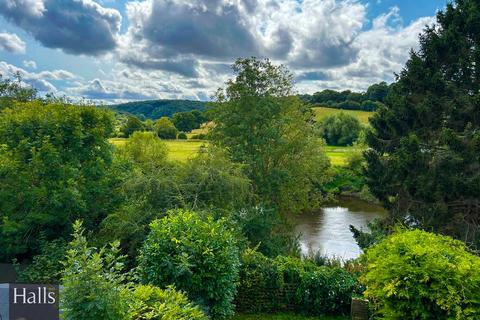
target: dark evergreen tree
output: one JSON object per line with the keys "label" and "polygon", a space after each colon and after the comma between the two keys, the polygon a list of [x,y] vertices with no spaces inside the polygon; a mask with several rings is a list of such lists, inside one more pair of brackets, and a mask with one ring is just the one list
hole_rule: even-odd
{"label": "dark evergreen tree", "polygon": [[386,106],[382,107],[370,121],[373,129],[367,138],[370,148],[366,153],[368,164],[366,172],[370,189],[390,210],[393,218],[405,220],[419,226],[452,235],[471,243],[480,244],[480,33],[480,0],[457,0],[437,14],[437,24],[426,28],[420,38],[420,50],[412,53],[404,69],[399,75],[386,100]]}

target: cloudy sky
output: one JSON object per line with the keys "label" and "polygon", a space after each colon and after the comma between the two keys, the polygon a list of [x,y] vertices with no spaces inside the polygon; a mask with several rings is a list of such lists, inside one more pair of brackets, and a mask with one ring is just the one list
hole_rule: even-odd
{"label": "cloudy sky", "polygon": [[418,47],[418,35],[426,24],[433,24],[436,11],[444,7],[447,0],[145,0],[0,0],[0,73],[7,77],[18,70],[27,82],[42,92],[51,92],[72,97],[82,97],[107,103],[162,98],[182,98],[207,100],[231,75],[229,66],[235,58],[249,56],[268,57],[276,62],[286,64],[296,76],[297,92],[310,93],[327,88],[361,91],[373,83],[381,81],[392,81],[394,72],[399,72],[408,57],[409,49]]}

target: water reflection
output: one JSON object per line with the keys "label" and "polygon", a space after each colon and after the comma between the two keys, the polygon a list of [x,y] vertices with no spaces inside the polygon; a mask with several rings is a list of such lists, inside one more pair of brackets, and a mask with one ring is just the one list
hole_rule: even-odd
{"label": "water reflection", "polygon": [[338,202],[333,205],[324,207],[320,211],[302,214],[296,217],[295,230],[300,236],[300,243],[302,252],[305,256],[310,250],[314,252],[319,251],[328,256],[333,256],[345,259],[350,259],[358,257],[362,252],[356,243],[349,229],[349,225],[353,225],[358,228],[366,228],[367,224],[374,219],[386,215],[383,208],[355,198],[343,197]]}

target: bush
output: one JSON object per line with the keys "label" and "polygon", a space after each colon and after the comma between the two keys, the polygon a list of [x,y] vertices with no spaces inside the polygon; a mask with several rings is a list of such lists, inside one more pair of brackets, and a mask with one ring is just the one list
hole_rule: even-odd
{"label": "bush", "polygon": [[187,140],[188,138],[186,133],[184,132],[180,132],[177,137],[177,139],[183,140]]}
{"label": "bush", "polygon": [[145,169],[162,167],[166,162],[168,154],[168,149],[165,143],[158,138],[153,132],[134,132],[126,142],[125,146],[120,151],[120,153],[131,159],[137,164]]}
{"label": "bush", "polygon": [[161,117],[155,124],[155,128],[158,136],[162,139],[176,139],[178,132],[178,130],[173,123],[168,117]]}
{"label": "bush", "polygon": [[300,309],[307,313],[316,315],[338,313],[346,314],[348,313],[352,295],[356,282],[354,278],[346,271],[340,268],[334,267],[327,267],[323,266],[302,274],[300,285],[297,291],[298,302],[302,307]]}
{"label": "bush", "polygon": [[40,245],[40,254],[33,257],[32,262],[24,267],[24,268],[17,264],[15,264],[18,281],[30,283],[57,284],[60,282],[61,276],[63,269],[62,261],[64,260],[66,253],[66,243],[64,239],[57,239],[52,241],[41,240]]}
{"label": "bush", "polygon": [[98,250],[88,246],[81,223],[77,221],[74,225],[74,231],[73,238],[68,247],[63,278],[63,290],[61,296],[61,300],[64,318],[70,320],[96,320],[100,319],[113,320],[125,320],[128,310],[128,291],[125,285],[126,275],[123,271],[123,257],[119,256],[118,242],[113,244],[109,247]]}
{"label": "bush", "polygon": [[357,139],[359,135],[362,128],[360,123],[358,119],[352,116],[342,112],[329,116],[322,120],[319,124],[319,128],[322,136],[326,141],[328,145],[344,146],[348,145],[352,145]]}
{"label": "bush", "polygon": [[129,307],[128,319],[135,320],[206,320],[208,319],[200,309],[188,301],[185,295],[177,291],[172,286],[164,290],[157,287],[149,285],[139,285],[133,290]]}
{"label": "bush", "polygon": [[239,268],[239,255],[234,235],[227,227],[226,223],[222,220],[214,221],[211,217],[203,221],[198,214],[185,210],[170,211],[168,216],[151,223],[151,231],[146,240],[140,254],[139,261],[139,272],[141,280],[145,283],[163,287],[174,284],[178,289],[186,292],[191,300],[203,306],[214,319],[226,317],[233,314],[234,308],[232,301],[235,294]]}
{"label": "bush", "polygon": [[446,236],[437,235],[419,230],[412,231],[398,231],[368,250],[366,254],[368,263],[367,270],[361,281],[368,287],[365,295],[375,303],[376,312],[381,319],[480,319],[480,258],[468,252],[463,243]]}
{"label": "bush", "polygon": [[356,278],[346,271],[338,267],[317,266],[309,261],[303,261],[297,258],[280,256],[274,259],[269,259],[254,250],[248,249],[242,254],[242,267],[240,273],[240,281],[236,301],[241,311],[258,313],[263,312],[293,311],[315,315],[348,313],[352,294],[356,284]]}

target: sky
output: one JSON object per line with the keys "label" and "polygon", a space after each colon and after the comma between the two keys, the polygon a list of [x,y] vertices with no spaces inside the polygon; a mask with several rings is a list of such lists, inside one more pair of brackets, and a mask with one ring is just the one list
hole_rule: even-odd
{"label": "sky", "polygon": [[285,64],[295,76],[296,91],[300,93],[312,93],[325,89],[364,91],[369,85],[382,81],[392,82],[395,74],[401,71],[408,58],[410,50],[418,48],[418,36],[426,25],[434,24],[436,12],[444,8],[448,0],[135,0],[0,0],[0,73],[6,78],[19,71],[25,83],[34,87],[42,94],[49,92],[77,99],[83,98],[106,104],[138,100],[161,99],[178,99],[209,100],[215,91],[233,76],[230,66],[236,58],[253,56],[267,58],[278,64]]}

